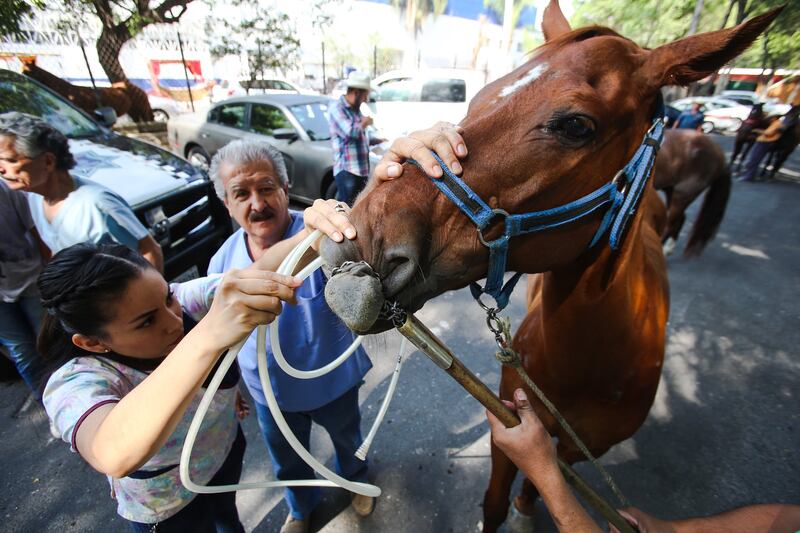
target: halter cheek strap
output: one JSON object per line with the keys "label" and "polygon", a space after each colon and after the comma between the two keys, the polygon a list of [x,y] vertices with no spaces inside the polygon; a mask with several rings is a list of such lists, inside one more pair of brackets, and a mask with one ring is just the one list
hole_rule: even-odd
{"label": "halter cheek strap", "polygon": [[[494,297],[498,311],[507,306],[511,293],[522,275],[518,272],[504,284],[503,279],[506,269],[509,240],[513,237],[553,229],[579,220],[605,208],[603,219],[588,248],[594,247],[608,231],[611,250],[617,250],[622,246],[630,221],[635,214],[652,171],[657,153],[663,138],[663,104],[659,104],[659,110],[637,151],[625,167],[608,183],[596,190],[576,200],[555,208],[521,214],[511,214],[501,209],[492,209],[460,178],[453,173],[437,154],[432,154],[444,172],[441,178],[429,177],[439,190],[470,218],[477,228],[479,241],[489,249],[489,265],[485,287],[474,282],[470,286],[473,297],[481,303],[480,298],[484,293]],[[503,219],[504,231],[497,239],[487,241],[482,233],[494,219]],[[419,163],[412,160],[421,170],[425,172]]]}

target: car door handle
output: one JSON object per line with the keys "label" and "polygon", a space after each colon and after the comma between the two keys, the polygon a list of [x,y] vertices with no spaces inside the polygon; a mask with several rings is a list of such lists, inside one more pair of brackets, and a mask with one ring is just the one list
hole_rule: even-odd
{"label": "car door handle", "polygon": [[209,137],[209,134],[207,133],[201,133],[201,138],[205,138],[204,139]]}

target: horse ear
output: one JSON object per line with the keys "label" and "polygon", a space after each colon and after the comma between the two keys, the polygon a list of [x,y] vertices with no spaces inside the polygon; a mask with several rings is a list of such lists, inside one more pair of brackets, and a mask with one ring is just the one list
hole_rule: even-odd
{"label": "horse ear", "polygon": [[562,35],[571,31],[571,28],[566,18],[560,8],[558,0],[551,0],[543,13],[542,29],[546,42],[551,41]]}
{"label": "horse ear", "polygon": [[651,52],[643,67],[644,78],[659,87],[667,85],[684,85],[701,79],[713,73],[742,52],[762,33],[785,7],[781,6],[732,28],[691,36],[659,47]]}

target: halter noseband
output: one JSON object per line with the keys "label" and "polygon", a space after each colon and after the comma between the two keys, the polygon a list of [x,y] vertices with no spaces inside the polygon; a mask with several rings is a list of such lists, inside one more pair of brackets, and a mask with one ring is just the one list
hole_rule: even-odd
{"label": "halter noseband", "polygon": [[[479,241],[490,250],[487,280],[483,288],[477,282],[470,285],[472,295],[482,306],[486,307],[479,299],[485,292],[495,299],[498,311],[505,308],[512,292],[522,273],[516,273],[504,286],[503,279],[506,268],[509,241],[511,237],[552,229],[577,221],[605,207],[604,217],[588,248],[594,247],[608,230],[611,250],[618,250],[623,243],[630,220],[635,214],[653,167],[657,153],[663,138],[664,105],[659,97],[658,110],[642,142],[632,158],[606,185],[576,200],[555,208],[521,214],[510,214],[502,209],[492,209],[434,153],[432,154],[443,170],[441,179],[428,176],[441,192],[472,220],[477,227]],[[503,218],[504,230],[502,236],[490,241],[485,240],[483,232],[493,219]],[[425,172],[417,162],[412,160],[421,170]]]}

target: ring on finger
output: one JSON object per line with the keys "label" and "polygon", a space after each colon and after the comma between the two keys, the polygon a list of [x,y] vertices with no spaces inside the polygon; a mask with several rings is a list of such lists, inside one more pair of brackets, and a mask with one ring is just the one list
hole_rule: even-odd
{"label": "ring on finger", "polygon": [[345,213],[347,212],[344,204],[340,202],[337,202],[334,207],[335,212],[340,213]]}

